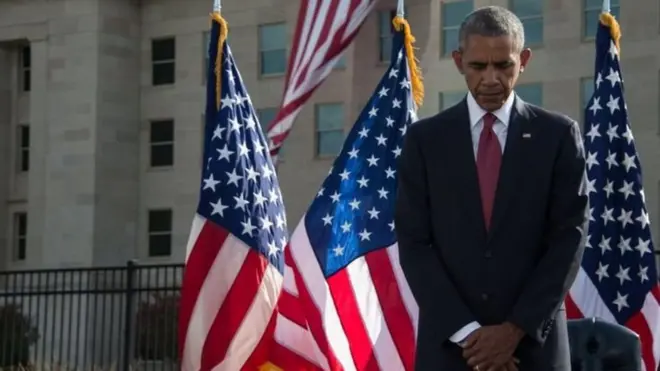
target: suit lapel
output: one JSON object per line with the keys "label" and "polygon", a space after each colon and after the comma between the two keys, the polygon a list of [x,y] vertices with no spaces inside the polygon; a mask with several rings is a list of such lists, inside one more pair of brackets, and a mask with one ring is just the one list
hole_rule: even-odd
{"label": "suit lapel", "polygon": [[485,236],[485,224],[483,216],[482,205],[480,194],[478,176],[474,154],[471,128],[469,112],[466,99],[464,99],[457,107],[456,115],[454,119],[453,132],[450,137],[455,143],[456,152],[454,162],[455,167],[453,172],[456,177],[456,194],[462,196],[462,202],[468,215],[478,224],[478,230],[483,231]]}
{"label": "suit lapel", "polygon": [[516,96],[511,114],[503,156],[500,171],[491,221],[491,227],[488,234],[490,238],[498,227],[506,213],[506,209],[515,193],[519,177],[523,168],[522,163],[528,157],[527,148],[524,143],[532,133],[532,127],[530,124],[532,120],[532,115],[525,102],[520,99]]}

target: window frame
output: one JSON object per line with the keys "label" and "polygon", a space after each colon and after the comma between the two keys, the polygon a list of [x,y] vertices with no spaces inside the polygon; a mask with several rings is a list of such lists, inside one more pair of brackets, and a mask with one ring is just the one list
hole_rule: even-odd
{"label": "window frame", "polygon": [[[460,29],[460,25],[462,21],[455,25],[449,26],[445,26],[444,21],[445,7],[453,4],[465,2],[470,2],[472,6],[472,12],[475,9],[474,0],[455,0],[449,1],[441,2],[441,12],[440,21],[441,25],[440,30],[440,47],[439,51],[440,55],[440,58],[447,58],[451,57],[453,50],[446,50],[446,46],[444,40],[444,36],[446,31],[455,31]],[[466,13],[464,17],[468,15]]]}
{"label": "window frame", "polygon": [[[151,74],[151,85],[155,87],[166,86],[170,86],[176,84],[176,36],[165,36],[163,37],[153,38],[149,41],[151,41],[151,60],[150,58],[152,76]],[[154,47],[157,42],[171,41],[173,44],[173,55],[171,59],[162,59],[156,60],[155,57],[154,52],[156,48]],[[156,83],[156,79],[155,66],[169,65],[167,64],[172,64],[172,72],[171,81],[159,83]]]}
{"label": "window frame", "polygon": [[[346,111],[344,102],[324,102],[315,104],[314,109],[314,132],[315,154],[315,158],[320,159],[334,158],[340,154],[341,146],[334,155],[327,153],[321,153],[320,150],[321,136],[326,133],[337,132],[341,132],[345,138],[345,131]],[[341,107],[342,118],[341,127],[329,129],[320,128],[321,117],[320,113],[322,106],[337,106]]]}
{"label": "window frame", "polygon": [[529,15],[521,16],[517,14],[515,9],[514,4],[516,0],[509,0],[509,4],[508,8],[518,17],[523,24],[523,28],[526,20],[536,20],[540,19],[542,22],[542,27],[541,42],[528,43],[527,32],[525,32],[525,47],[539,47],[543,45],[545,40],[544,34],[545,28],[545,24],[543,6],[543,0],[536,0],[541,2],[541,6],[542,8],[540,13],[536,15]]}
{"label": "window frame", "polygon": [[[173,243],[172,245],[173,233],[173,210],[170,208],[153,208],[148,210],[147,211],[147,256],[150,258],[161,258],[168,257],[172,256],[172,251]],[[152,230],[152,214],[157,213],[161,213],[163,212],[168,213],[169,221],[168,219],[169,226],[167,230]],[[152,237],[162,237],[164,236],[169,237],[169,243],[168,250],[167,254],[154,254],[154,247],[152,244]]]}
{"label": "window frame", "polygon": [[[590,35],[587,33],[592,31],[587,29],[588,18],[588,14],[596,11],[599,15],[602,11],[602,2],[598,5],[591,6],[591,7],[587,5],[588,0],[581,0],[581,13],[582,33],[581,31],[582,40],[586,42],[593,41],[596,35]],[[618,18],[620,16],[621,4],[620,0],[619,0],[617,5],[610,4],[610,13],[614,15]]]}
{"label": "window frame", "polygon": [[[30,168],[30,124],[23,123],[16,126],[16,146],[15,150],[16,156],[16,162],[15,164],[17,173],[25,173],[29,172]],[[25,135],[27,132],[27,143],[24,143]]]}
{"label": "window frame", "polygon": [[[12,261],[17,262],[21,262],[27,260],[27,248],[28,226],[28,214],[24,211],[17,211],[12,214]],[[20,230],[24,228],[24,232]]]}
{"label": "window frame", "polygon": [[[31,51],[31,47],[28,43],[27,45],[21,45],[19,52],[19,92],[22,93],[27,93],[31,92],[31,81],[32,83],[31,74],[32,67],[31,65],[32,55]],[[27,51],[28,58],[26,58],[26,53]]]}
{"label": "window frame", "polygon": [[[279,22],[275,22],[260,24],[257,26],[258,50],[258,67],[259,71],[258,76],[261,77],[277,77],[285,75],[287,67],[287,61],[288,43],[286,39],[287,29],[287,24],[284,20]],[[264,44],[262,36],[263,32],[261,31],[266,27],[272,27],[275,26],[280,26],[284,28],[285,38],[284,45],[280,48],[264,48]],[[284,67],[283,71],[279,72],[271,72],[265,73],[264,68],[265,64],[264,63],[263,53],[269,52],[273,52],[276,51],[284,51]]]}
{"label": "window frame", "polygon": [[[149,121],[149,167],[153,169],[157,169],[170,168],[174,166],[175,162],[175,142],[176,136],[175,132],[176,128],[176,124],[174,119],[168,119],[155,119]],[[165,147],[167,146],[171,147],[171,163],[162,165],[154,165],[154,147]],[[164,124],[168,122],[172,126],[171,130],[172,134],[171,140],[154,141],[153,138],[154,127],[160,124]]]}

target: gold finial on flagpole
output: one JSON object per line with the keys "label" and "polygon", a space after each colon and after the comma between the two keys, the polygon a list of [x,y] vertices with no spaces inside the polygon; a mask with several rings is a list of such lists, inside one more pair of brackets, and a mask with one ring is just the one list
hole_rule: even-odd
{"label": "gold finial on flagpole", "polygon": [[218,12],[218,14],[221,10],[221,0],[214,0],[213,8],[213,12]]}

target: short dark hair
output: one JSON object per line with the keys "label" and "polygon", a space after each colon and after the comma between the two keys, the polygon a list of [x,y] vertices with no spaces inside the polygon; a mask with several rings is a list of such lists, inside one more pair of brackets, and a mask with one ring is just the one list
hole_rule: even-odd
{"label": "short dark hair", "polygon": [[524,29],[521,21],[514,13],[507,9],[499,6],[486,6],[475,10],[466,16],[461,24],[459,32],[459,44],[461,48],[465,48],[465,43],[469,35],[477,35],[489,37],[510,36],[514,39],[514,45],[517,50],[522,50],[525,42]]}

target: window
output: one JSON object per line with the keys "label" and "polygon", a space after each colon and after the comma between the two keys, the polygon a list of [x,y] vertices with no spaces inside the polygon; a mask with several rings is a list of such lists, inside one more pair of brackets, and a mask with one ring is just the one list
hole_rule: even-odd
{"label": "window", "polygon": [[152,40],[151,61],[152,59],[152,84],[155,86],[173,84],[175,83],[175,57],[176,53],[175,38],[171,38]]}
{"label": "window", "polygon": [[[584,9],[583,12],[583,36],[586,38],[592,38],[596,36],[599,22],[599,17],[602,11],[602,0],[583,0]],[[610,13],[618,20],[620,12],[620,0],[610,0]]]}
{"label": "window", "polygon": [[20,56],[20,76],[21,92],[31,92],[31,49],[29,45],[21,47]]}
{"label": "window", "polygon": [[18,172],[25,172],[29,171],[30,151],[30,129],[28,125],[19,125],[17,132],[17,168],[16,168]]}
{"label": "window", "polygon": [[511,9],[521,20],[523,24],[525,33],[525,42],[527,46],[539,45],[543,43],[544,22],[543,21],[543,0],[511,0]]}
{"label": "window", "polygon": [[452,51],[458,49],[459,29],[462,22],[469,13],[473,11],[473,0],[461,0],[463,1],[442,2],[442,46],[441,50],[442,56],[450,56]]}
{"label": "window", "polygon": [[159,120],[150,122],[150,165],[153,167],[161,167],[172,166],[174,163],[174,120]]}
{"label": "window", "polygon": [[286,49],[287,44],[286,27],[285,23],[276,23],[278,24],[259,25],[259,45],[260,75],[266,75],[281,74],[285,73],[286,67]]}
{"label": "window", "polygon": [[27,230],[28,226],[27,213],[23,212],[16,212],[13,217],[13,261],[22,261],[26,259],[27,237]]}
{"label": "window", "polygon": [[262,109],[257,109],[257,115],[260,124],[264,133],[266,133],[268,126],[275,118],[277,113],[277,109],[275,108],[260,108]]}
{"label": "window", "polygon": [[315,112],[316,130],[316,153],[318,157],[336,156],[341,150],[344,140],[344,108],[342,104],[338,103],[333,103],[329,104],[317,104]]}
{"label": "window", "polygon": [[529,83],[519,85],[515,88],[515,92],[525,101],[532,104],[539,106],[543,106],[543,85],[540,83]]}
{"label": "window", "polygon": [[172,239],[172,209],[159,209],[157,210],[150,210],[148,214],[148,253],[150,257],[154,257],[167,256],[171,255]]}
{"label": "window", "polygon": [[396,10],[388,10],[384,11],[378,11],[379,29],[379,44],[380,54],[379,61],[384,62],[390,61],[392,51],[393,33],[393,26],[392,21],[396,14]]}
{"label": "window", "polygon": [[439,104],[440,110],[446,109],[458,103],[465,98],[467,92],[463,91],[455,91],[453,92],[441,92],[439,97],[440,101]]}
{"label": "window", "polygon": [[585,113],[590,101],[592,96],[594,93],[594,82],[592,77],[586,77],[581,79],[580,93],[581,97],[581,104],[580,108],[581,110],[580,114],[582,118],[582,122],[585,122],[586,116],[585,118]]}

